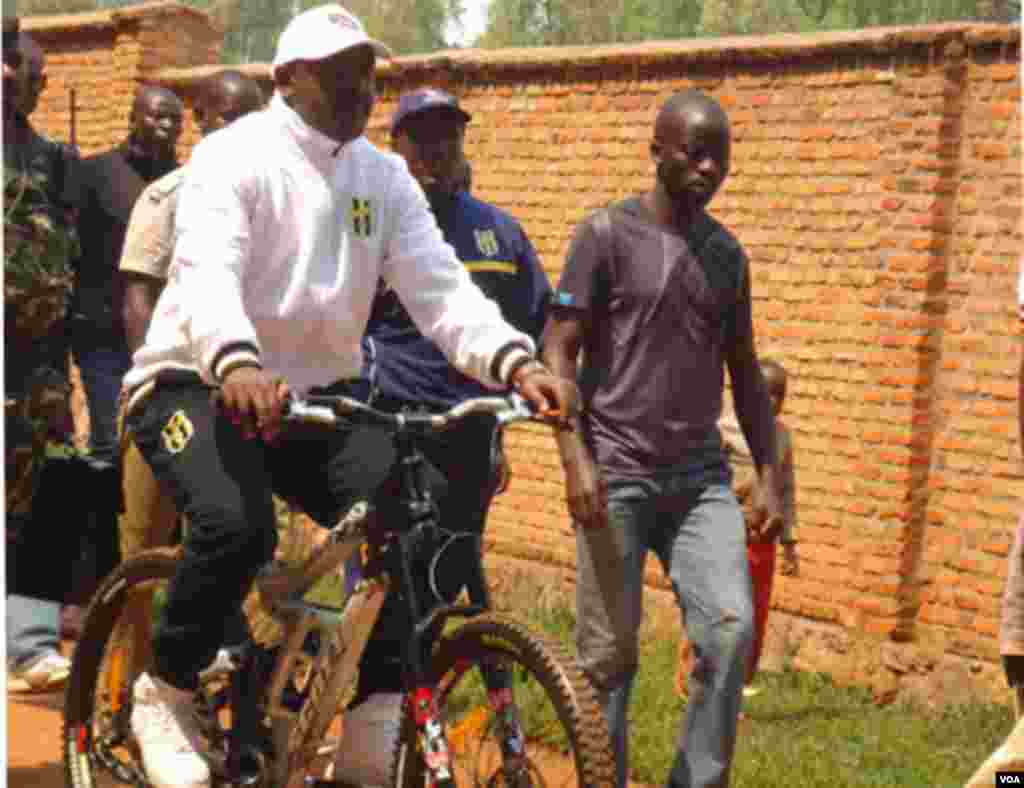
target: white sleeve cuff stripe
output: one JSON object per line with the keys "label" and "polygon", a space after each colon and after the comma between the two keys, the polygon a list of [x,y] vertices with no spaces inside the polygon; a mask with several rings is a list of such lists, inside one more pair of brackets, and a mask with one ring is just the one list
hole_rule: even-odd
{"label": "white sleeve cuff stripe", "polygon": [[254,366],[260,366],[259,360],[259,356],[255,353],[248,349],[240,349],[223,355],[219,360],[214,371],[214,377],[219,381],[223,379],[223,371],[237,365],[241,361],[250,362]]}
{"label": "white sleeve cuff stripe", "polygon": [[510,384],[509,373],[521,359],[532,357],[532,354],[524,349],[517,347],[506,354],[500,366],[499,373],[499,380],[505,384]]}

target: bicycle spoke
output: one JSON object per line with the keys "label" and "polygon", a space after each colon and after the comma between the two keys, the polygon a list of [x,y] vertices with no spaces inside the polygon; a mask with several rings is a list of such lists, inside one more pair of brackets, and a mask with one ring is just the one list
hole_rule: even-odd
{"label": "bicycle spoke", "polygon": [[488,667],[497,669],[509,679],[509,687],[492,693],[486,693],[482,670],[466,671],[441,690],[445,693],[445,720],[458,785],[527,787],[532,786],[577,786],[578,778],[565,734],[544,689],[531,674],[520,666],[511,666],[502,657],[489,660]]}

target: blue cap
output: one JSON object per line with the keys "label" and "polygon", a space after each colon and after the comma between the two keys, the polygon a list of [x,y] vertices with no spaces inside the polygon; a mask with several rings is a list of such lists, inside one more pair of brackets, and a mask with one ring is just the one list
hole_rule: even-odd
{"label": "blue cap", "polygon": [[395,135],[402,122],[412,115],[429,110],[441,108],[450,109],[460,116],[463,122],[471,121],[471,115],[460,107],[456,98],[442,90],[431,88],[421,88],[401,95],[397,108],[392,118],[391,127],[391,134]]}

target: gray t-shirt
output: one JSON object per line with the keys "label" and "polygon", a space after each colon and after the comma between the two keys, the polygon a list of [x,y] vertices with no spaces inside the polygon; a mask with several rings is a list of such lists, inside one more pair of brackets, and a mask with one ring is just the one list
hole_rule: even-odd
{"label": "gray t-shirt", "polygon": [[638,198],[631,198],[588,217],[577,229],[554,299],[554,308],[584,309],[589,315],[580,383],[586,410],[584,419],[585,437],[607,478],[633,479],[663,474],[683,474],[699,484],[728,482],[730,478],[717,425],[722,409],[725,360],[733,343],[746,341],[752,332],[751,305],[747,259],[737,239],[718,222],[705,213],[684,235],[671,232],[658,225]]}

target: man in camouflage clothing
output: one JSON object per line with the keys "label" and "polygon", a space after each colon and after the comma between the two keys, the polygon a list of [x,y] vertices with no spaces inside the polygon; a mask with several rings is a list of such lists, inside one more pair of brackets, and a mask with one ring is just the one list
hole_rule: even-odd
{"label": "man in camouflage clothing", "polygon": [[[51,578],[69,578],[81,544],[79,533],[56,534],[53,528],[74,526],[52,509],[54,496],[36,496],[42,483],[60,483],[51,475],[69,463],[49,463],[49,458],[59,453],[70,426],[67,351],[63,321],[71,282],[68,260],[75,247],[70,212],[75,156],[71,150],[37,133],[28,122],[46,82],[44,54],[29,35],[19,32],[17,19],[3,19],[3,96],[5,204],[4,290],[5,300],[5,445],[8,558],[7,643],[11,690],[50,690],[59,687],[67,678],[69,663],[59,652],[60,602],[70,588],[54,589]],[[39,560],[50,571],[38,572]]]}

